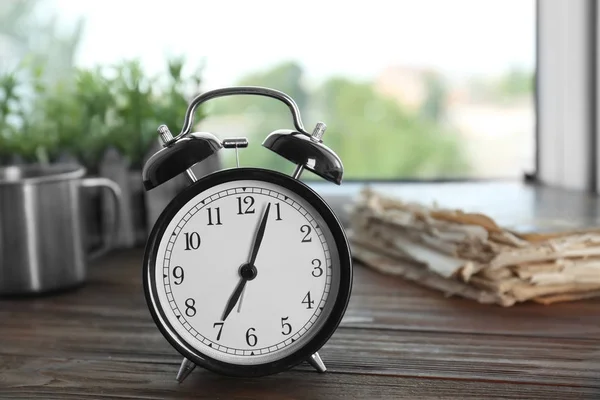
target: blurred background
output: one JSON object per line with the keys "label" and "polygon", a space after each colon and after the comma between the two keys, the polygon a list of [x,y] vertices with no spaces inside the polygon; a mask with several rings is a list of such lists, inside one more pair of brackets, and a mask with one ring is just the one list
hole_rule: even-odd
{"label": "blurred background", "polygon": [[[2,160],[53,161],[68,151],[94,171],[103,150],[114,145],[134,165],[140,164],[161,120],[166,122],[174,132],[180,130],[186,103],[193,94],[217,87],[242,84],[270,86],[285,91],[297,101],[309,127],[321,119],[328,124],[327,142],[345,162],[347,179],[377,179],[467,177],[518,177],[534,167],[534,123],[533,80],[535,64],[535,4],[534,0],[378,1],[342,6],[337,2],[304,2],[297,9],[278,1],[220,2],[172,0],[168,2],[46,0],[4,0],[0,5],[0,58],[1,62],[0,125]],[[200,128],[221,135],[247,135],[255,145],[271,131],[292,124],[285,107],[267,98],[217,99]],[[244,163],[277,168],[280,161],[256,145],[242,155]]]}
{"label": "blurred background", "polygon": [[[536,155],[534,81],[536,58],[536,2],[532,0],[421,0],[373,1],[349,4],[337,2],[305,1],[294,7],[286,2],[260,0],[249,2],[171,0],[167,2],[47,0],[3,0],[0,4],[0,164],[77,162],[85,166],[89,175],[108,176],[126,189],[125,224],[132,233],[122,243],[141,243],[154,216],[148,217],[148,201],[141,188],[140,171],[145,159],[157,149],[156,126],[165,122],[175,134],[180,130],[188,100],[203,91],[229,85],[259,85],[280,89],[295,98],[309,131],[318,120],[329,125],[324,142],[336,151],[345,164],[345,180],[519,179],[526,173],[534,173]],[[292,172],[292,165],[259,145],[269,132],[293,126],[286,106],[270,99],[239,97],[214,100],[196,114],[197,130],[213,132],[219,137],[248,136],[251,146],[240,153],[242,164]],[[221,152],[218,167],[234,166],[234,152]]]}

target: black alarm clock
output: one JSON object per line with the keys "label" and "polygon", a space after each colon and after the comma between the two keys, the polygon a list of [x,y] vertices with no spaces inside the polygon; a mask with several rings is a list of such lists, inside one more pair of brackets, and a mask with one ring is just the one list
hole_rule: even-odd
{"label": "black alarm clock", "polygon": [[[143,278],[146,301],[155,323],[166,339],[184,358],[177,376],[179,382],[186,378],[196,365],[218,373],[233,376],[261,376],[282,372],[306,360],[321,373],[327,369],[317,352],[336,330],[344,314],[351,294],[352,280],[351,251],[342,225],[328,204],[313,190],[298,179],[305,169],[339,186],[342,180],[343,168],[341,160],[322,140],[326,124],[318,123],[312,133],[305,132],[297,105],[286,93],[264,87],[229,87],[203,93],[192,100],[187,109],[181,133],[174,137],[164,124],[157,129],[164,147],[147,161],[143,169],[143,183],[147,191],[185,172],[192,183],[173,198],[157,220],[147,241],[143,266]],[[284,102],[292,113],[295,130],[283,129],[269,134],[261,145],[297,165],[291,176],[273,170],[239,167],[238,149],[249,145],[245,138],[219,139],[211,133],[192,133],[193,115],[198,106],[209,99],[231,95],[256,95],[270,97]],[[231,148],[236,150],[237,167],[218,171],[197,179],[190,168],[223,148]]]}

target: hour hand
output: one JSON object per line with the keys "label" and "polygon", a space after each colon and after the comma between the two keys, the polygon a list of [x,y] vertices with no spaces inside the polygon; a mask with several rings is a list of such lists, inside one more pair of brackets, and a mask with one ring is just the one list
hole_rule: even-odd
{"label": "hour hand", "polygon": [[231,312],[235,305],[238,301],[247,281],[247,279],[243,277],[242,277],[239,282],[231,296],[226,306],[222,319],[222,321],[225,321],[228,316]]}
{"label": "hour hand", "polygon": [[253,280],[257,275],[258,272],[255,266],[250,264],[244,264],[239,268],[240,279],[238,284],[231,295],[227,304],[224,311],[222,321],[225,321],[228,316],[229,315],[242,294],[247,281]]}

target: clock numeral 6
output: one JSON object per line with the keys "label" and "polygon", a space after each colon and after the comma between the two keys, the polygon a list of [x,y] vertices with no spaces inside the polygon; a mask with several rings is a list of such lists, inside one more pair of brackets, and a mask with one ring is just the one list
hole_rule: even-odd
{"label": "clock numeral 6", "polygon": [[314,300],[311,300],[311,297],[310,290],[306,295],[301,303],[307,305],[307,309],[311,309],[313,308]]}
{"label": "clock numeral 6", "polygon": [[174,282],[175,285],[179,285],[183,282],[184,278],[184,271],[182,267],[180,266],[176,266],[173,270],[172,274],[175,279]]}
{"label": "clock numeral 6", "polygon": [[195,250],[199,248],[201,243],[201,239],[199,234],[197,232],[193,232],[191,233],[185,233],[185,250]]}
{"label": "clock numeral 6", "polygon": [[218,341],[220,340],[223,327],[224,323],[225,322],[217,322],[213,324],[213,328],[217,327],[218,325],[219,329],[216,339]]}
{"label": "clock numeral 6", "polygon": [[309,237],[310,233],[311,233],[312,229],[309,225],[302,225],[300,229],[301,232],[306,234],[305,235],[301,242],[312,242],[312,238]]}
{"label": "clock numeral 6", "polygon": [[322,262],[318,259],[314,259],[312,260],[312,264],[314,267],[312,273],[313,277],[318,277],[322,276],[323,272],[323,270],[321,266]]}
{"label": "clock numeral 6", "polygon": [[257,336],[252,333],[253,332],[255,332],[255,328],[252,328],[252,327],[248,329],[246,333],[246,341],[248,345],[252,347],[256,346],[257,342]]}
{"label": "clock numeral 6", "polygon": [[186,308],[185,313],[188,317],[192,317],[196,315],[195,302],[196,301],[192,298],[188,298],[185,302]]}
{"label": "clock numeral 6", "polygon": [[283,335],[288,335],[291,333],[292,329],[292,325],[286,322],[289,318],[290,317],[282,317],[281,320],[281,324],[283,329],[282,332]]}
{"label": "clock numeral 6", "polygon": [[243,204],[247,206],[244,211],[242,205],[242,197],[237,197],[238,205],[238,215],[249,214],[254,214],[255,212],[254,206],[255,200],[252,196],[245,196],[243,199]]}

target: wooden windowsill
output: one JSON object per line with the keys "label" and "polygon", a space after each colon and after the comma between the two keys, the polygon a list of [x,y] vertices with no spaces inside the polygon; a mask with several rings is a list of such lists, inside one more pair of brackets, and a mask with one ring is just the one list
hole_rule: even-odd
{"label": "wooden windowsill", "polygon": [[441,207],[455,208],[468,212],[478,212],[491,216],[499,225],[524,231],[540,231],[573,229],[600,225],[600,196],[580,191],[555,188],[536,184],[507,180],[509,181],[485,181],[441,182],[377,182],[373,183],[353,182],[346,182],[339,186],[333,184],[320,182],[308,182],[309,185],[325,198],[346,226],[348,222],[348,211],[356,197],[364,187],[368,186],[403,200],[419,202],[429,205],[436,203]]}

